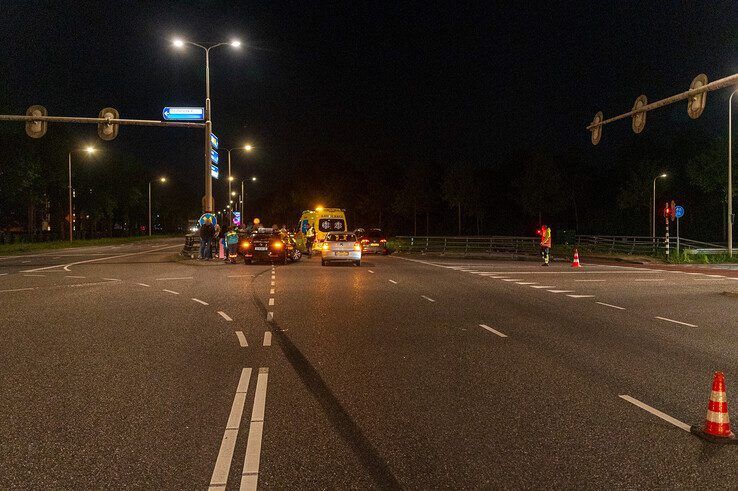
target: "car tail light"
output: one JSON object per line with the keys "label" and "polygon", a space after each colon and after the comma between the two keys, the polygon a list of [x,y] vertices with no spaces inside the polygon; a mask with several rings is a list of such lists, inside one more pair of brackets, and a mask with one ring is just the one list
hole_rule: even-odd
{"label": "car tail light", "polygon": [[274,248],[279,249],[283,248],[284,244],[282,241],[275,241],[273,244],[273,246]]}
{"label": "car tail light", "polygon": [[380,242],[381,243],[385,243],[388,241],[385,239],[380,239],[379,243]]}
{"label": "car tail light", "polygon": [[250,248],[251,244],[247,241],[245,241],[241,243],[241,248],[246,249]]}
{"label": "car tail light", "polygon": [[353,247],[355,251],[362,251],[361,246],[359,242],[355,242]]}
{"label": "car tail light", "polygon": [[370,242],[369,239],[361,239],[361,243],[368,243]]}
{"label": "car tail light", "polygon": [[326,251],[330,250],[330,247],[328,243],[327,242],[322,244],[322,250]]}

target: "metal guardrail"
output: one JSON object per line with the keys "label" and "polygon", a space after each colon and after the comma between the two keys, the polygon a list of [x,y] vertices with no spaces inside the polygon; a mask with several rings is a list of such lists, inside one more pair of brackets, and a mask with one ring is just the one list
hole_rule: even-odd
{"label": "metal guardrail", "polygon": [[[630,255],[647,255],[651,256],[664,255],[666,250],[666,241],[665,237],[623,236],[611,236],[577,235],[574,242],[575,246],[582,252],[603,252]],[[670,237],[669,242],[670,253],[682,251],[692,254],[717,254],[726,252],[726,248],[719,245],[682,238]]]}
{"label": "metal guardrail", "polygon": [[492,255],[497,254],[504,254],[516,256],[521,255],[540,255],[539,237],[522,237],[502,236],[480,237],[455,237],[433,236],[397,236],[394,242],[397,252],[421,253],[459,254],[466,255],[473,254],[477,255],[482,254]]}

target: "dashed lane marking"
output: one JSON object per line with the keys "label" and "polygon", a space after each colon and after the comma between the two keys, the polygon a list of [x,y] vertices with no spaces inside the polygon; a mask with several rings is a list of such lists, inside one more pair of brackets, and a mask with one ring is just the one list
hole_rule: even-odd
{"label": "dashed lane marking", "polygon": [[150,287],[150,285],[143,283],[136,283],[137,285],[145,287]]}
{"label": "dashed lane marking", "polygon": [[179,292],[174,291],[166,289],[163,289],[164,292],[167,292],[171,294],[179,295]]}
{"label": "dashed lane marking", "polygon": [[391,279],[387,281],[391,282],[389,283],[397,284],[398,282],[394,280]]}
{"label": "dashed lane marking", "polygon": [[245,335],[242,331],[236,331],[235,333],[238,339],[239,343],[241,347],[248,347],[248,344]]}
{"label": "dashed lane marking", "polygon": [[27,264],[31,262],[30,260],[26,260],[21,262],[23,263],[21,264]]}
{"label": "dashed lane marking", "polygon": [[193,301],[201,304],[206,306],[210,305],[208,303],[202,300],[195,298],[191,298]]}
{"label": "dashed lane marking", "polygon": [[122,281],[121,279],[113,278],[101,278],[102,280],[109,281]]}
{"label": "dashed lane marking", "polygon": [[268,322],[272,322],[274,317],[273,312],[269,311],[271,312],[267,312],[266,321]]}
{"label": "dashed lane marking", "polygon": [[368,270],[369,273],[373,274],[376,273],[372,270]]}
{"label": "dashed lane marking", "polygon": [[186,280],[193,279],[193,277],[189,276],[191,277],[170,277],[160,278],[156,278],[157,281],[179,280]]}
{"label": "dashed lane marking", "polygon": [[690,432],[690,425],[687,424],[640,401],[628,395],[619,395],[619,397],[644,410],[660,418],[685,431]]}
{"label": "dashed lane marking", "polygon": [[239,278],[252,277],[255,275],[229,275],[226,277],[231,278]]}
{"label": "dashed lane marking", "polygon": [[275,289],[273,288],[271,289],[270,290],[270,294],[274,294],[275,293]]}
{"label": "dashed lane marking", "polygon": [[271,286],[275,286],[275,281],[271,281]]}
{"label": "dashed lane marking", "polygon": [[270,306],[274,306],[274,298],[270,298],[268,304]]}
{"label": "dashed lane marking", "polygon": [[522,285],[534,285],[537,283],[533,282],[518,282],[515,284]]}
{"label": "dashed lane marking", "polygon": [[272,336],[272,335],[271,331],[265,331],[263,341],[263,346],[271,346]]}
{"label": "dashed lane marking", "polygon": [[431,302],[435,302],[435,300],[425,295],[421,295],[421,298],[423,298],[428,301]]}
{"label": "dashed lane marking", "polygon": [[242,416],[251,375],[253,368],[243,368],[241,374],[223,436],[210,483],[210,489],[225,489],[227,482]]}
{"label": "dashed lane marking", "polygon": [[597,301],[598,302],[594,302],[597,304],[608,307],[620,310],[627,310],[623,307],[622,307],[606,303]]}
{"label": "dashed lane marking", "polygon": [[257,488],[261,449],[264,420],[265,403],[266,397],[268,378],[268,368],[263,367],[259,369],[257,380],[256,392],[252,414],[240,487],[241,490],[256,490]]}
{"label": "dashed lane marking", "polygon": [[607,280],[603,279],[576,279],[575,282],[604,282]]}
{"label": "dashed lane marking", "polygon": [[567,297],[576,298],[593,298],[596,296],[594,295],[586,295],[568,294]]}
{"label": "dashed lane marking", "polygon": [[87,278],[85,276],[73,275],[67,275],[64,277],[68,278],[81,279]]}
{"label": "dashed lane marking", "polygon": [[517,282],[522,280],[518,278],[505,278],[501,280],[507,282]]}
{"label": "dashed lane marking", "polygon": [[13,292],[26,291],[33,290],[37,289],[33,287],[28,287],[26,288],[20,288],[14,289],[0,290],[0,293],[5,293]]}
{"label": "dashed lane marking", "polygon": [[639,282],[658,282],[666,280],[663,278],[655,278],[653,279],[635,279],[632,281]]}
{"label": "dashed lane marking", "polygon": [[546,291],[557,294],[562,293],[572,293],[575,291],[571,290],[552,290],[554,289]]}
{"label": "dashed lane marking", "polygon": [[233,319],[224,312],[222,311],[218,311],[218,314],[227,321],[230,322],[233,320]]}
{"label": "dashed lane marking", "polygon": [[535,286],[530,286],[530,288],[539,289],[543,289],[554,288],[554,286],[544,285],[533,285]]}
{"label": "dashed lane marking", "polygon": [[667,318],[663,317],[655,316],[655,318],[661,320],[691,327],[697,328],[698,326],[696,325],[680,321]]}
{"label": "dashed lane marking", "polygon": [[503,338],[507,337],[507,335],[484,324],[479,324],[479,326],[488,331],[491,332],[496,335]]}

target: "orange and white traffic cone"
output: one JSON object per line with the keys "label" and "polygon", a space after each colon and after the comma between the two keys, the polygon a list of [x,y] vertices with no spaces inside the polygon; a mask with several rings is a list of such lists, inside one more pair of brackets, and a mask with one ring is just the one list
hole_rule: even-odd
{"label": "orange and white traffic cone", "polygon": [[726,393],[725,378],[723,372],[715,372],[713,381],[711,394],[708,403],[705,423],[702,428],[695,426],[691,427],[691,433],[711,442],[716,443],[720,443],[737,444],[736,436],[731,430]]}
{"label": "orange and white traffic cone", "polygon": [[576,249],[574,249],[574,253],[573,260],[571,267],[574,268],[581,268],[582,266],[580,263],[579,259],[578,250]]}

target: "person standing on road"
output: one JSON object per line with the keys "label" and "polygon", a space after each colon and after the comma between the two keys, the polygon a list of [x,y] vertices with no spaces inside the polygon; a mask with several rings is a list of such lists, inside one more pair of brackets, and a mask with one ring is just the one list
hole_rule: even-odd
{"label": "person standing on road", "polygon": [[211,220],[206,219],[200,228],[200,260],[209,259],[211,256],[211,242],[214,232],[214,228]]}
{"label": "person standing on road", "polygon": [[541,249],[541,253],[543,260],[543,266],[549,266],[550,256],[550,249],[552,245],[551,229],[545,225],[543,225],[540,232],[541,238],[540,245]]}
{"label": "person standing on road", "polygon": [[231,226],[226,236],[227,250],[226,257],[225,261],[235,264],[237,255],[238,240],[238,235],[236,231],[236,227]]}
{"label": "person standing on road", "polygon": [[315,237],[315,231],[312,225],[308,228],[308,229],[306,233],[306,244],[307,254],[310,258],[312,255],[312,250]]}

